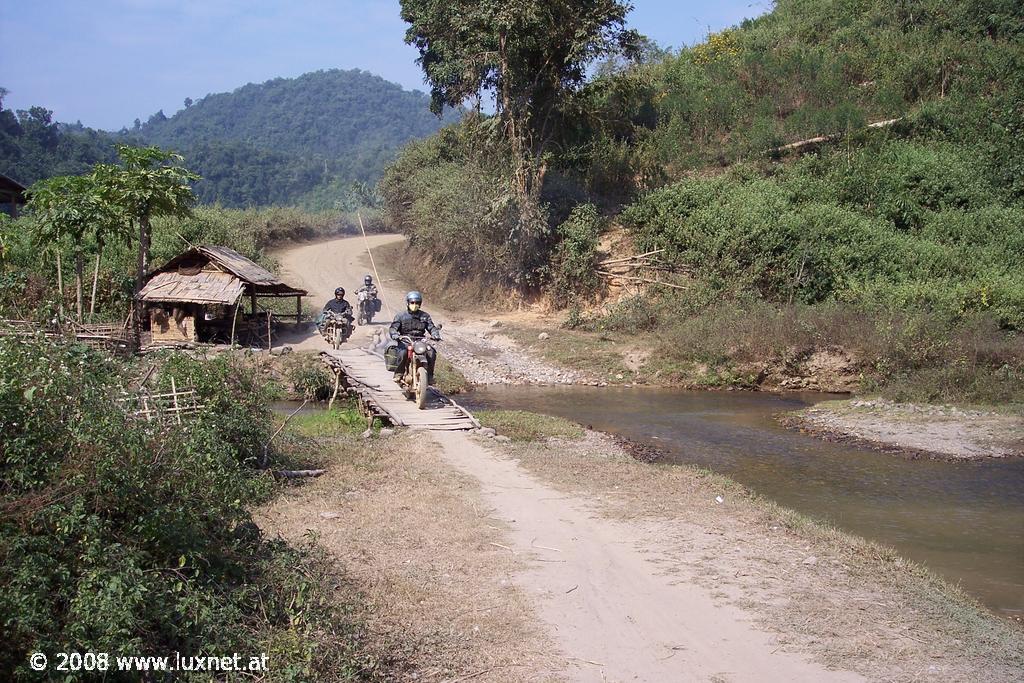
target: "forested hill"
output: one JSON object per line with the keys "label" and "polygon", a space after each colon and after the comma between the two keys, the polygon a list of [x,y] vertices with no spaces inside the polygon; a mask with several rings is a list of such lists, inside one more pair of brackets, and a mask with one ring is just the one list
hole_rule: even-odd
{"label": "forested hill", "polygon": [[457,118],[451,111],[441,121],[429,111],[430,98],[361,70],[316,71],[293,79],[277,78],[261,84],[249,84],[229,93],[210,94],[197,101],[186,100],[184,108],[169,118],[162,111],[115,134],[51,121],[51,112],[39,105],[17,113],[2,108],[4,91],[0,88],[0,172],[27,184],[49,176],[82,173],[98,161],[113,162],[115,142],[156,145],[182,153],[186,165],[204,178],[194,188],[201,202],[234,207],[299,204],[308,208],[353,208],[367,199],[367,193],[400,148],[410,140],[427,137]]}
{"label": "forested hill", "polygon": [[444,124],[429,111],[429,97],[417,91],[406,91],[398,85],[361,70],[332,70],[309,73],[293,79],[279,78],[260,84],[249,84],[229,93],[211,94],[185,107],[168,119],[160,111],[131,131],[147,142],[182,152],[190,168],[205,178],[195,188],[202,201],[234,206],[301,203],[322,205],[345,201],[346,189],[353,183],[373,184],[401,146],[410,140],[431,135]]}

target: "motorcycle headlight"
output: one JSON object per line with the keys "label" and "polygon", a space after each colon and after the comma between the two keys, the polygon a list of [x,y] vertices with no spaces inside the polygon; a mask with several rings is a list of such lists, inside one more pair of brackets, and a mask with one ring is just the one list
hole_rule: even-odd
{"label": "motorcycle headlight", "polygon": [[427,353],[427,344],[423,341],[416,341],[413,346],[413,350],[417,355],[421,355]]}

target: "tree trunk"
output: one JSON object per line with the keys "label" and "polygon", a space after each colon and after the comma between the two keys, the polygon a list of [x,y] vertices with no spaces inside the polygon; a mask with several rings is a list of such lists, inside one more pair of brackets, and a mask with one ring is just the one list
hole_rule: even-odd
{"label": "tree trunk", "polygon": [[149,264],[150,255],[151,229],[149,215],[141,215],[139,219],[139,248],[136,283],[133,302],[134,319],[133,332],[136,348],[140,348],[142,332],[144,310],[143,303],[138,296],[145,284],[145,279]]}
{"label": "tree trunk", "polygon": [[89,314],[90,322],[94,314],[95,308],[96,295],[99,269],[102,249],[103,247],[102,242],[98,242],[98,249],[95,264],[93,281],[91,293],[91,297]]}
{"label": "tree trunk", "polygon": [[81,249],[76,247],[75,252],[75,274],[76,296],[76,314],[78,322],[81,323],[83,315],[83,284],[84,262],[83,255]]}

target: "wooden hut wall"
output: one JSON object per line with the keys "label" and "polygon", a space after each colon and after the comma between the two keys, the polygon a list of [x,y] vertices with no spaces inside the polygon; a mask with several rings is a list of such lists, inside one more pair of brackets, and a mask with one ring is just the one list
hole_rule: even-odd
{"label": "wooden hut wall", "polygon": [[196,314],[201,307],[191,304],[159,304],[150,307],[150,322],[153,342],[185,342],[197,340],[196,329]]}

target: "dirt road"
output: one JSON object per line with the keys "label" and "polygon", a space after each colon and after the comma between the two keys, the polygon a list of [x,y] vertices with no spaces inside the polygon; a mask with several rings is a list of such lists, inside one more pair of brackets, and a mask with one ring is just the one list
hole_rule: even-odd
{"label": "dirt road", "polygon": [[[548,486],[480,440],[462,433],[430,434],[438,449],[441,464],[480,483],[478,493],[459,493],[486,507],[489,516],[505,525],[506,535],[492,545],[517,556],[521,569],[513,579],[529,604],[529,618],[536,621],[567,668],[555,675],[557,679],[589,681],[778,680],[860,680],[854,673],[832,671],[802,655],[784,651],[775,636],[755,628],[750,614],[714,598],[708,589],[664,571],[636,541],[648,533],[634,524],[614,521],[592,512],[588,499]],[[316,298],[326,300],[339,284],[353,291],[370,267],[363,238],[348,238],[297,247],[277,253],[286,281],[300,283]],[[382,272],[383,299],[394,311],[402,300],[393,278]],[[514,676],[488,675],[480,680],[531,680],[531,674],[518,669]],[[314,336],[298,342],[298,348],[322,348],[323,343]],[[357,329],[356,343],[369,340],[374,326]],[[378,246],[400,238],[393,236],[372,236],[369,245]],[[440,311],[436,317],[444,323],[451,315]],[[346,548],[331,549],[344,558]]]}
{"label": "dirt road", "polygon": [[508,552],[525,555],[526,569],[516,579],[532,599],[569,665],[564,674],[567,679],[586,681],[851,681],[863,679],[852,673],[831,671],[796,654],[784,652],[777,638],[754,627],[749,614],[713,598],[709,591],[659,567],[642,540],[653,531],[636,522],[616,521],[597,515],[588,501],[543,484],[514,461],[497,457],[493,451],[463,433],[434,433],[444,461],[480,482],[482,496],[491,508],[491,515],[509,527]]}

